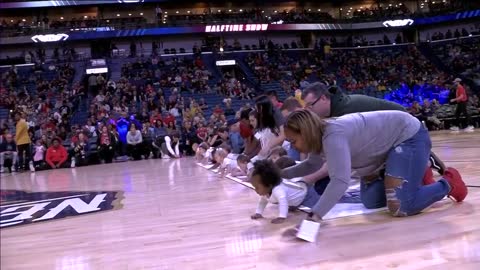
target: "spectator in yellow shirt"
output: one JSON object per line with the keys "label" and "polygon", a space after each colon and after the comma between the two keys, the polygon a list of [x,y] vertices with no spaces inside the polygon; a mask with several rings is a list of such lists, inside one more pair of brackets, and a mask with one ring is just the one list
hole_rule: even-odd
{"label": "spectator in yellow shirt", "polygon": [[15,115],[16,126],[15,139],[17,145],[17,149],[19,160],[19,170],[26,170],[30,160],[31,152],[31,142],[28,131],[28,125],[26,121],[20,112],[16,112]]}

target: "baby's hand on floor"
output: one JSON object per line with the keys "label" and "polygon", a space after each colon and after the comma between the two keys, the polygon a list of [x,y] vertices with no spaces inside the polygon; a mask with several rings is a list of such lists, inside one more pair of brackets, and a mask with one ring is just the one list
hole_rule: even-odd
{"label": "baby's hand on floor", "polygon": [[260,214],[257,213],[253,215],[252,214],[251,219],[255,219],[254,220],[263,218],[264,217]]}
{"label": "baby's hand on floor", "polygon": [[274,219],[270,222],[274,224],[279,224],[283,223],[286,219],[286,218],[279,217]]}

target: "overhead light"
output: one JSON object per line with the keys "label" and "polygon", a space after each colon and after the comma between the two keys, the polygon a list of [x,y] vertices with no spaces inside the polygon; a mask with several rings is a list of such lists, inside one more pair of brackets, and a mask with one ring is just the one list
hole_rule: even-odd
{"label": "overhead light", "polygon": [[227,11],[231,12],[233,10],[230,9]]}
{"label": "overhead light", "polygon": [[139,14],[141,15],[139,16],[143,16],[143,12]]}
{"label": "overhead light", "polygon": [[22,21],[25,22],[26,22],[26,19],[23,18]]}
{"label": "overhead light", "polygon": [[389,4],[389,7],[393,6],[391,5],[393,4]]}
{"label": "overhead light", "polygon": [[356,11],[360,12],[362,10],[359,9]]}
{"label": "overhead light", "polygon": [[89,17],[86,15],[85,14],[84,19],[87,19]]}
{"label": "overhead light", "polygon": [[277,13],[279,11],[275,10],[274,13]]}
{"label": "overhead light", "polygon": [[312,9],[308,9],[309,13],[311,10]]}
{"label": "overhead light", "polygon": [[[65,19],[63,18],[65,17],[60,17],[61,20]],[[12,21],[13,23],[13,20]]]}
{"label": "overhead light", "polygon": [[11,20],[9,21],[13,23],[13,20]]}
{"label": "overhead light", "polygon": [[129,13],[128,16],[131,16],[133,14]]}
{"label": "overhead light", "polygon": [[239,12],[243,12],[243,9],[240,9]]}
{"label": "overhead light", "polygon": [[120,14],[117,14],[117,17],[120,17]]}
{"label": "overhead light", "polygon": [[36,43],[41,42],[53,42],[64,41],[68,39],[69,35],[65,34],[61,33],[63,34],[52,34],[40,35],[36,35],[30,38]]}
{"label": "overhead light", "polygon": [[176,11],[176,14],[179,14],[179,11]]}
{"label": "overhead light", "polygon": [[437,2],[433,1],[432,4],[435,4]]}
{"label": "overhead light", "polygon": [[263,13],[266,11],[262,10],[262,14]]}
{"label": "overhead light", "polygon": [[340,11],[343,11],[343,8],[340,8]]}
{"label": "overhead light", "polygon": [[220,8],[217,12],[221,12]]}
{"label": "overhead light", "polygon": [[363,6],[361,6],[360,9],[363,9]]}
{"label": "overhead light", "polygon": [[107,19],[106,22],[109,23],[111,21]]}
{"label": "overhead light", "polygon": [[192,11],[187,11],[187,13],[190,13]]}
{"label": "overhead light", "polygon": [[322,10],[320,9],[316,10],[319,12]]}
{"label": "overhead light", "polygon": [[164,15],[165,18],[169,16],[168,15]]}
{"label": "overhead light", "polygon": [[166,21],[163,21],[163,24],[166,24]]}
{"label": "overhead light", "polygon": [[354,8],[352,7],[348,8],[351,10]]}
{"label": "overhead light", "polygon": [[168,11],[165,11],[165,14],[168,14]]}

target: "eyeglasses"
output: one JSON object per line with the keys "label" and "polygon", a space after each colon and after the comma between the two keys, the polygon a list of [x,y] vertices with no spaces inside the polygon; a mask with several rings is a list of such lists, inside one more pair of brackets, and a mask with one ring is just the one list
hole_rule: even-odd
{"label": "eyeglasses", "polygon": [[321,99],[322,95],[315,100],[315,101],[310,104],[306,104],[305,107],[306,108],[311,108]]}

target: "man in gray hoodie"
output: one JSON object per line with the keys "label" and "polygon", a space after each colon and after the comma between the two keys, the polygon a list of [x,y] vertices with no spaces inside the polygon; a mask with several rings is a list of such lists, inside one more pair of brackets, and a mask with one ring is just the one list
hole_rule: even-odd
{"label": "man in gray hoodie", "polygon": [[[401,111],[405,111],[404,107],[396,103],[364,95],[347,95],[343,93],[335,86],[330,86],[320,83],[314,83],[309,86],[303,91],[302,98],[305,103],[305,108],[310,110],[323,118],[332,117],[337,117],[352,113],[389,110]],[[322,194],[329,182],[328,172],[323,160],[320,156],[310,154],[307,160],[295,166],[282,170],[282,177],[290,179],[296,177],[303,177],[306,182],[311,184],[315,184],[315,188],[319,194]],[[445,166],[437,156],[432,152],[430,156],[430,163],[442,176],[445,170]],[[429,184],[434,182],[433,177],[427,170],[427,175],[424,179],[424,184]]]}

